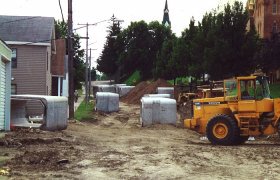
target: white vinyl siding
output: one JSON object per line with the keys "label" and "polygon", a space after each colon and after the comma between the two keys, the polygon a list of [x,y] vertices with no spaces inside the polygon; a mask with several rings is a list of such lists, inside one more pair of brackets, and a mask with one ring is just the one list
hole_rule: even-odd
{"label": "white vinyl siding", "polygon": [[1,59],[0,62],[1,60],[0,69],[0,130],[4,130],[5,126],[5,101],[6,87],[5,89],[6,83],[6,75],[5,64]]}

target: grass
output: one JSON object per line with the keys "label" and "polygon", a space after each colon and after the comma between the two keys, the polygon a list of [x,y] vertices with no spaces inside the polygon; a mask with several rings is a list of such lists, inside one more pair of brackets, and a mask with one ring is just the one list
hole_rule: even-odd
{"label": "grass", "polygon": [[276,83],[278,84],[270,84],[270,90],[272,98],[280,98],[280,83]]}
{"label": "grass", "polygon": [[136,85],[140,80],[140,72],[139,71],[135,71],[124,83],[128,85]]}
{"label": "grass", "polygon": [[83,93],[83,90],[81,89],[80,90],[79,88],[78,93],[80,97]]}
{"label": "grass", "polygon": [[75,119],[79,121],[92,119],[93,118],[93,114],[92,114],[94,109],[94,105],[93,101],[91,101],[86,105],[85,101],[82,101],[82,102],[78,108],[75,112]]}

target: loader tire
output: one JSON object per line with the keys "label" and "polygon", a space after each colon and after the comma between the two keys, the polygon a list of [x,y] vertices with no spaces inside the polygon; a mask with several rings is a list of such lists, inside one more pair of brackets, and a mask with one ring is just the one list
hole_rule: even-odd
{"label": "loader tire", "polygon": [[206,134],[208,139],[212,144],[219,145],[234,145],[238,144],[238,142],[240,135],[238,127],[236,121],[230,117],[226,115],[218,115],[214,117],[208,122],[206,129]]}

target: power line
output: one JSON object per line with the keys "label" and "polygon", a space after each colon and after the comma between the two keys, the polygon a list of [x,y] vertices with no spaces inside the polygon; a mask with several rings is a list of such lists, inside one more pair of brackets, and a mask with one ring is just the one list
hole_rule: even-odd
{"label": "power line", "polygon": [[102,22],[109,21],[112,19],[106,19],[108,20],[104,20],[91,24],[77,24],[80,25],[85,25],[83,26],[78,28],[72,29],[75,31],[79,29],[85,28],[86,27],[90,25],[96,25]]}
{"label": "power line", "polygon": [[86,38],[85,36],[86,42],[86,61],[85,78],[85,96],[86,106],[89,101],[90,91],[90,86],[92,85],[88,83],[90,83],[88,79],[89,79],[89,78],[88,74],[89,76],[88,63],[89,58],[88,55],[88,38],[89,40],[88,31],[88,27],[92,25],[96,25],[103,22],[110,21],[110,19],[106,19],[108,20],[103,20],[98,22],[89,24],[90,23],[83,24],[79,24],[77,25],[81,25],[83,26],[75,29],[76,30],[83,28],[86,28]]}

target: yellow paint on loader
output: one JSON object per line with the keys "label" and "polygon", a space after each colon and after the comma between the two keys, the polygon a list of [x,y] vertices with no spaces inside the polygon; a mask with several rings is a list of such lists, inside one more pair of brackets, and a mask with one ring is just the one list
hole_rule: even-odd
{"label": "yellow paint on loader", "polygon": [[184,125],[185,127],[206,135],[211,143],[221,145],[235,145],[243,143],[247,140],[249,136],[270,135],[278,132],[280,113],[280,98],[276,99],[271,99],[267,78],[264,76],[247,76],[245,77],[237,77],[237,78],[224,81],[224,97],[208,98],[197,99],[193,100],[193,118],[184,120]]}

